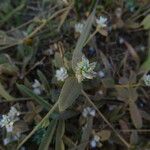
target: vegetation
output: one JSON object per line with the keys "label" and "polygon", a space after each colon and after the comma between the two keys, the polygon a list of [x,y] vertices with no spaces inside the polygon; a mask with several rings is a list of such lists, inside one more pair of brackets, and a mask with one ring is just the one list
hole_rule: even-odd
{"label": "vegetation", "polygon": [[55,150],[119,150],[150,150],[150,90],[150,0],[64,0],[2,0],[0,2],[0,102],[0,149],[5,150],[9,149],[14,150],[46,150],[50,149]]}

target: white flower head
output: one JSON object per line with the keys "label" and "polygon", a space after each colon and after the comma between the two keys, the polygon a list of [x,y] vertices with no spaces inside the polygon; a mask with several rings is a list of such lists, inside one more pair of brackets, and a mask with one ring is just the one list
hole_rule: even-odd
{"label": "white flower head", "polygon": [[145,75],[143,76],[143,80],[146,86],[150,86],[150,73],[149,75]]}
{"label": "white flower head", "polygon": [[77,62],[76,73],[76,78],[77,78],[79,83],[85,79],[85,78],[89,79],[93,79],[96,75],[96,72],[93,71],[96,65],[96,62],[90,63],[89,64],[89,60],[83,55],[82,57],[82,61],[78,63]]}
{"label": "white flower head", "polygon": [[3,140],[3,144],[6,145],[10,143],[11,141],[11,139],[10,138],[6,138]]}
{"label": "white flower head", "polygon": [[98,75],[100,78],[104,78],[105,77],[105,73],[103,71],[99,71],[98,74]]}
{"label": "white flower head", "polygon": [[35,78],[33,85],[32,83],[33,92],[38,95],[41,95],[42,91],[44,90],[43,87],[40,82],[36,79]]}
{"label": "white flower head", "polygon": [[100,137],[98,135],[94,135],[94,136],[91,141],[90,144],[92,148],[95,148],[96,146],[101,147],[102,145],[102,143],[100,141]]}
{"label": "white flower head", "polygon": [[94,117],[96,114],[96,113],[95,109],[94,109],[90,107],[87,107],[83,109],[82,116],[85,117],[89,116],[90,115]]}
{"label": "white flower head", "polygon": [[13,125],[16,120],[16,119],[13,120],[10,116],[6,115],[2,115],[2,120],[0,122],[1,129],[3,127],[5,127],[7,132],[12,132],[13,130]]}
{"label": "white flower head", "polygon": [[9,111],[8,116],[13,119],[17,116],[21,115],[20,114],[20,113],[13,105]]}
{"label": "white flower head", "polygon": [[97,144],[95,140],[91,140],[90,143],[91,147],[94,148],[98,145]]}
{"label": "white flower head", "polygon": [[58,81],[64,81],[68,76],[68,74],[66,68],[62,67],[60,69],[56,70],[56,75],[55,75]]}
{"label": "white flower head", "polygon": [[103,16],[100,16],[99,19],[96,19],[96,24],[97,22],[98,27],[103,28],[107,26],[107,18]]}
{"label": "white flower head", "polygon": [[84,26],[84,24],[82,23],[79,23],[75,24],[75,31],[76,33],[80,33],[81,34],[83,30]]}
{"label": "white flower head", "polygon": [[35,79],[33,84],[32,85],[33,88],[38,88],[42,85],[41,84],[37,79]]}
{"label": "white flower head", "polygon": [[20,114],[19,110],[18,112],[17,109],[15,107],[11,107],[11,108],[7,115],[2,115],[2,119],[0,121],[0,126],[1,128],[4,127],[6,128],[7,132],[12,132],[13,130],[13,126],[15,122],[19,120],[19,117],[18,117]]}

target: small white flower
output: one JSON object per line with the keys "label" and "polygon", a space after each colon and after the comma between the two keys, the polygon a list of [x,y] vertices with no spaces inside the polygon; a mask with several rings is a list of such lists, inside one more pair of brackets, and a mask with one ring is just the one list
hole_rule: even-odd
{"label": "small white flower", "polygon": [[35,78],[33,85],[32,83],[33,92],[38,95],[41,95],[43,90],[43,88],[40,82],[36,79]]}
{"label": "small white flower", "polygon": [[33,88],[37,88],[41,87],[41,83],[36,79],[35,79],[33,84],[32,85]]}
{"label": "small white flower", "polygon": [[94,117],[96,114],[96,113],[95,109],[94,109],[90,107],[87,107],[83,109],[82,116],[85,117],[89,116],[90,115]]}
{"label": "small white flower", "polygon": [[64,81],[68,76],[68,74],[66,68],[62,67],[58,70],[56,70],[56,75],[55,75],[58,81]]}
{"label": "small white flower", "polygon": [[98,135],[94,135],[94,139],[97,143],[98,142],[100,141],[100,137]]}
{"label": "small white flower", "polygon": [[91,140],[90,143],[91,147],[94,148],[98,145],[97,144],[95,140]]}
{"label": "small white flower", "polygon": [[17,135],[12,135],[8,137],[3,140],[4,145],[6,145],[12,142],[19,140],[20,136],[21,136],[20,133],[15,134]]}
{"label": "small white flower", "polygon": [[105,74],[103,71],[99,71],[98,74],[99,77],[102,78],[106,75]]}
{"label": "small white flower", "polygon": [[61,0],[66,4],[68,4],[68,1],[66,0]]}
{"label": "small white flower", "polygon": [[99,19],[96,19],[96,24],[97,22],[98,27],[103,28],[107,26],[106,22],[107,24],[107,18],[103,16],[100,16]]}
{"label": "small white flower", "polygon": [[119,43],[122,44],[126,41],[121,37],[119,37]]}
{"label": "small white flower", "polygon": [[105,93],[101,90],[100,90],[97,92],[101,95],[103,95]]}
{"label": "small white flower", "polygon": [[6,138],[3,140],[3,144],[6,145],[10,143],[11,141],[11,139],[10,138]]}
{"label": "small white flower", "polygon": [[5,126],[6,128],[7,133],[8,132],[12,132],[13,130],[13,126],[15,121],[11,121],[10,123]]}
{"label": "small white flower", "polygon": [[0,126],[1,128],[4,127],[6,128],[7,132],[12,132],[13,130],[13,126],[15,122],[19,120],[18,116],[20,115],[20,111],[19,113],[15,107],[11,107],[11,108],[7,115],[2,115],[2,119],[0,121]]}
{"label": "small white flower", "polygon": [[0,126],[3,127],[5,127],[7,132],[12,132],[13,130],[13,125],[16,120],[14,119],[13,121],[12,118],[11,118],[7,115],[2,115],[3,118],[2,119],[0,122]]}
{"label": "small white flower", "polygon": [[113,111],[116,107],[116,105],[109,105],[108,107],[109,111]]}
{"label": "small white flower", "polygon": [[148,75],[144,75],[143,78],[144,82],[146,86],[150,86],[150,74]]}
{"label": "small white flower", "polygon": [[96,72],[93,71],[96,65],[96,62],[90,63],[89,64],[89,60],[83,55],[82,57],[82,61],[78,63],[77,62],[76,73],[76,77],[78,80],[78,82],[80,82],[84,80],[85,78],[89,79],[93,79],[95,77],[96,73]]}
{"label": "small white flower", "polygon": [[90,144],[92,148],[94,148],[98,146],[99,147],[103,146],[102,145],[102,143],[100,141],[100,137],[98,135],[94,135],[94,136],[91,141]]}
{"label": "small white flower", "polygon": [[34,88],[33,91],[36,95],[41,95],[42,93],[41,89],[39,88]]}
{"label": "small white flower", "polygon": [[16,118],[15,117],[20,115],[20,113],[13,105],[8,113],[8,116],[12,119]]}
{"label": "small white flower", "polygon": [[76,33],[80,33],[81,34],[83,30],[84,24],[82,23],[78,23],[76,24],[75,25],[75,31]]}

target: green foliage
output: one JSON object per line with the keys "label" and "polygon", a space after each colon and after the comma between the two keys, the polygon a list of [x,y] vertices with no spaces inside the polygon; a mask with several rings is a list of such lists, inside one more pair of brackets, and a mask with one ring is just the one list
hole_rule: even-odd
{"label": "green foliage", "polygon": [[150,29],[150,14],[148,15],[147,15],[141,23],[141,25],[142,25],[145,27],[143,28],[147,30]]}
{"label": "green foliage", "polygon": [[5,100],[10,101],[14,99],[5,89],[1,83],[0,84],[0,96],[4,98]]}
{"label": "green foliage", "polygon": [[60,120],[58,123],[58,126],[56,132],[56,137],[55,142],[56,140],[55,145],[55,150],[65,150],[65,148],[63,140],[63,136],[65,133],[65,121],[64,120]]}
{"label": "green foliage", "polygon": [[47,95],[50,91],[50,86],[48,81],[44,74],[39,70],[38,69],[37,73],[41,82],[44,87],[45,91],[46,89]]}
{"label": "green foliage", "polygon": [[23,85],[17,85],[18,89],[22,92],[29,96],[38,103],[42,106],[44,107],[42,108],[46,108],[44,109],[49,110],[51,107],[51,105],[45,100],[41,97],[33,93],[32,90],[29,89]]}
{"label": "green foliage", "polygon": [[85,43],[90,33],[94,18],[95,12],[95,10],[93,10],[93,11],[88,18],[85,24],[85,26],[82,33],[81,33],[80,37],[77,42],[75,49],[73,52],[72,61],[72,68],[75,72],[75,70],[77,63],[81,61],[82,59],[82,54],[83,56],[82,51],[82,49],[85,45]]}
{"label": "green foliage", "polygon": [[[1,97],[0,114],[3,115],[9,111],[10,107],[14,105],[20,112],[19,119],[14,125],[13,133],[1,132],[0,149],[10,149],[19,150],[23,145],[27,149],[32,149],[47,150],[51,149],[56,150],[63,150],[67,149],[71,150],[98,149],[128,149],[132,148],[138,150],[149,148],[148,132],[150,116],[148,112],[149,106],[149,87],[143,83],[143,75],[149,73],[150,69],[150,30],[149,0],[140,1],[132,0],[120,0],[116,1],[110,0],[27,0],[0,0],[0,25],[1,29],[0,34],[0,99]],[[78,75],[82,71],[83,76],[93,77],[94,79],[78,82],[76,68],[83,55],[87,58],[87,62],[96,62],[97,65],[90,68],[87,63],[78,70]],[[56,70],[62,67],[66,68],[68,77],[62,82],[56,80]],[[19,131],[21,136],[17,140],[5,145],[1,142],[5,141],[5,135],[14,135]],[[97,19],[106,17],[105,27],[98,28]],[[84,23],[83,32],[78,33],[75,28],[77,23]],[[95,139],[95,135],[100,138],[100,142],[96,142],[96,147],[92,148],[91,141]],[[40,82],[35,91],[32,83],[37,78]],[[42,90],[36,96],[35,92],[38,88]],[[89,68],[89,74],[86,74],[85,68]],[[2,128],[6,132],[6,125]],[[31,142],[25,143],[32,138]],[[2,119],[0,119],[0,124],[2,123]],[[87,115],[84,114],[86,109]],[[86,108],[91,108],[91,111]],[[101,144],[104,147],[100,148]],[[94,73],[92,72],[94,67]]]}
{"label": "green foliage", "polygon": [[46,133],[41,142],[38,150],[48,150],[49,148],[49,146],[51,142],[54,135],[55,130],[57,123],[57,121],[56,120],[52,120],[49,125],[47,129]]}
{"label": "green foliage", "polygon": [[39,145],[44,137],[46,133],[46,129],[45,128],[41,128],[36,131],[34,136],[33,137],[33,142],[34,142]]}
{"label": "green foliage", "polygon": [[82,86],[81,88],[81,84],[78,83],[77,79],[73,77],[69,77],[68,80],[67,78],[63,86],[58,100],[59,104],[58,103],[59,109],[60,111],[64,111],[65,110],[72,105],[75,100],[77,99],[81,92]]}

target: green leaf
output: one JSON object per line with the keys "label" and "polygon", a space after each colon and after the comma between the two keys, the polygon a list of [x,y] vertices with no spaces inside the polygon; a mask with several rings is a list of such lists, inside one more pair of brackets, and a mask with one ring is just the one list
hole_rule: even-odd
{"label": "green leaf", "polygon": [[90,16],[88,18],[86,22],[82,33],[81,34],[81,35],[77,42],[75,49],[73,53],[72,60],[72,68],[75,72],[76,64],[82,60],[82,54],[83,56],[82,52],[82,48],[83,48],[86,41],[89,36],[92,25],[94,21],[95,9],[94,9]]}
{"label": "green leaf", "polygon": [[57,120],[52,120],[50,123],[48,128],[46,134],[42,140],[38,150],[48,150],[49,148],[49,146],[51,142],[56,128],[57,122]]}
{"label": "green leaf", "polygon": [[130,102],[129,105],[130,112],[131,118],[136,128],[138,129],[142,127],[142,118],[138,108],[137,109],[137,105],[133,102]]}
{"label": "green leaf", "polygon": [[87,120],[86,126],[83,131],[81,139],[80,144],[77,150],[85,150],[89,140],[90,136],[92,132],[93,122],[93,117],[89,117]]}
{"label": "green leaf", "polygon": [[49,110],[51,107],[51,105],[45,100],[41,97],[33,93],[32,90],[28,89],[27,87],[23,85],[18,85],[17,83],[17,88],[22,92],[26,94],[32,98],[38,103],[42,106],[44,107],[42,108],[46,108],[44,109]]}
{"label": "green leaf", "polygon": [[74,2],[72,3],[67,7],[65,12],[62,14],[60,23],[58,27],[58,30],[59,32],[66,19],[68,15],[74,4]]}
{"label": "green leaf", "polygon": [[61,57],[60,53],[56,52],[54,57],[54,61],[55,67],[59,67],[57,68],[63,67],[64,62],[62,57]]}
{"label": "green leaf", "polygon": [[9,63],[2,63],[4,64],[0,64],[0,74],[4,74],[2,73],[9,75],[17,75],[18,71],[18,68],[16,66]]}
{"label": "green leaf", "polygon": [[81,83],[80,85],[75,77],[69,77],[65,82],[62,88],[62,90],[59,97],[58,101],[59,105],[58,103],[59,109],[60,111],[64,111],[65,110],[72,105],[75,100],[77,99],[81,92]]}
{"label": "green leaf", "polygon": [[0,30],[0,45],[2,46],[6,46],[4,45],[15,43],[17,40],[16,39],[12,37],[7,35],[4,31]]}
{"label": "green leaf", "polygon": [[100,137],[101,141],[105,141],[109,140],[109,139],[111,135],[111,131],[109,130],[103,130],[99,132],[96,134]]}
{"label": "green leaf", "polygon": [[137,131],[132,131],[131,135],[130,136],[130,142],[133,146],[134,145],[138,144],[139,140],[139,139]]}
{"label": "green leaf", "polygon": [[143,24],[144,28],[145,29],[150,29],[150,14],[148,15],[147,15],[141,23],[142,26]]}
{"label": "green leaf", "polygon": [[21,141],[17,147],[17,150],[19,150],[22,145],[37,131],[42,125],[45,121],[46,120],[50,117],[50,116],[58,107],[58,102],[56,102],[49,111],[46,115],[41,121],[42,122],[39,122],[29,134]]}
{"label": "green leaf", "polygon": [[142,65],[140,69],[142,71],[150,71],[150,53],[148,57],[146,60]]}
{"label": "green leaf", "polygon": [[37,73],[39,77],[41,82],[42,82],[42,84],[47,92],[48,94],[50,91],[50,87],[47,79],[43,73],[39,70],[38,69]]}
{"label": "green leaf", "polygon": [[56,137],[55,150],[62,150],[66,149],[64,148],[64,144],[62,139],[65,131],[65,121],[64,120],[60,120],[57,128]]}
{"label": "green leaf", "polygon": [[5,100],[10,101],[14,99],[5,89],[1,83],[0,84],[0,97],[1,95],[4,99],[5,97]]}

